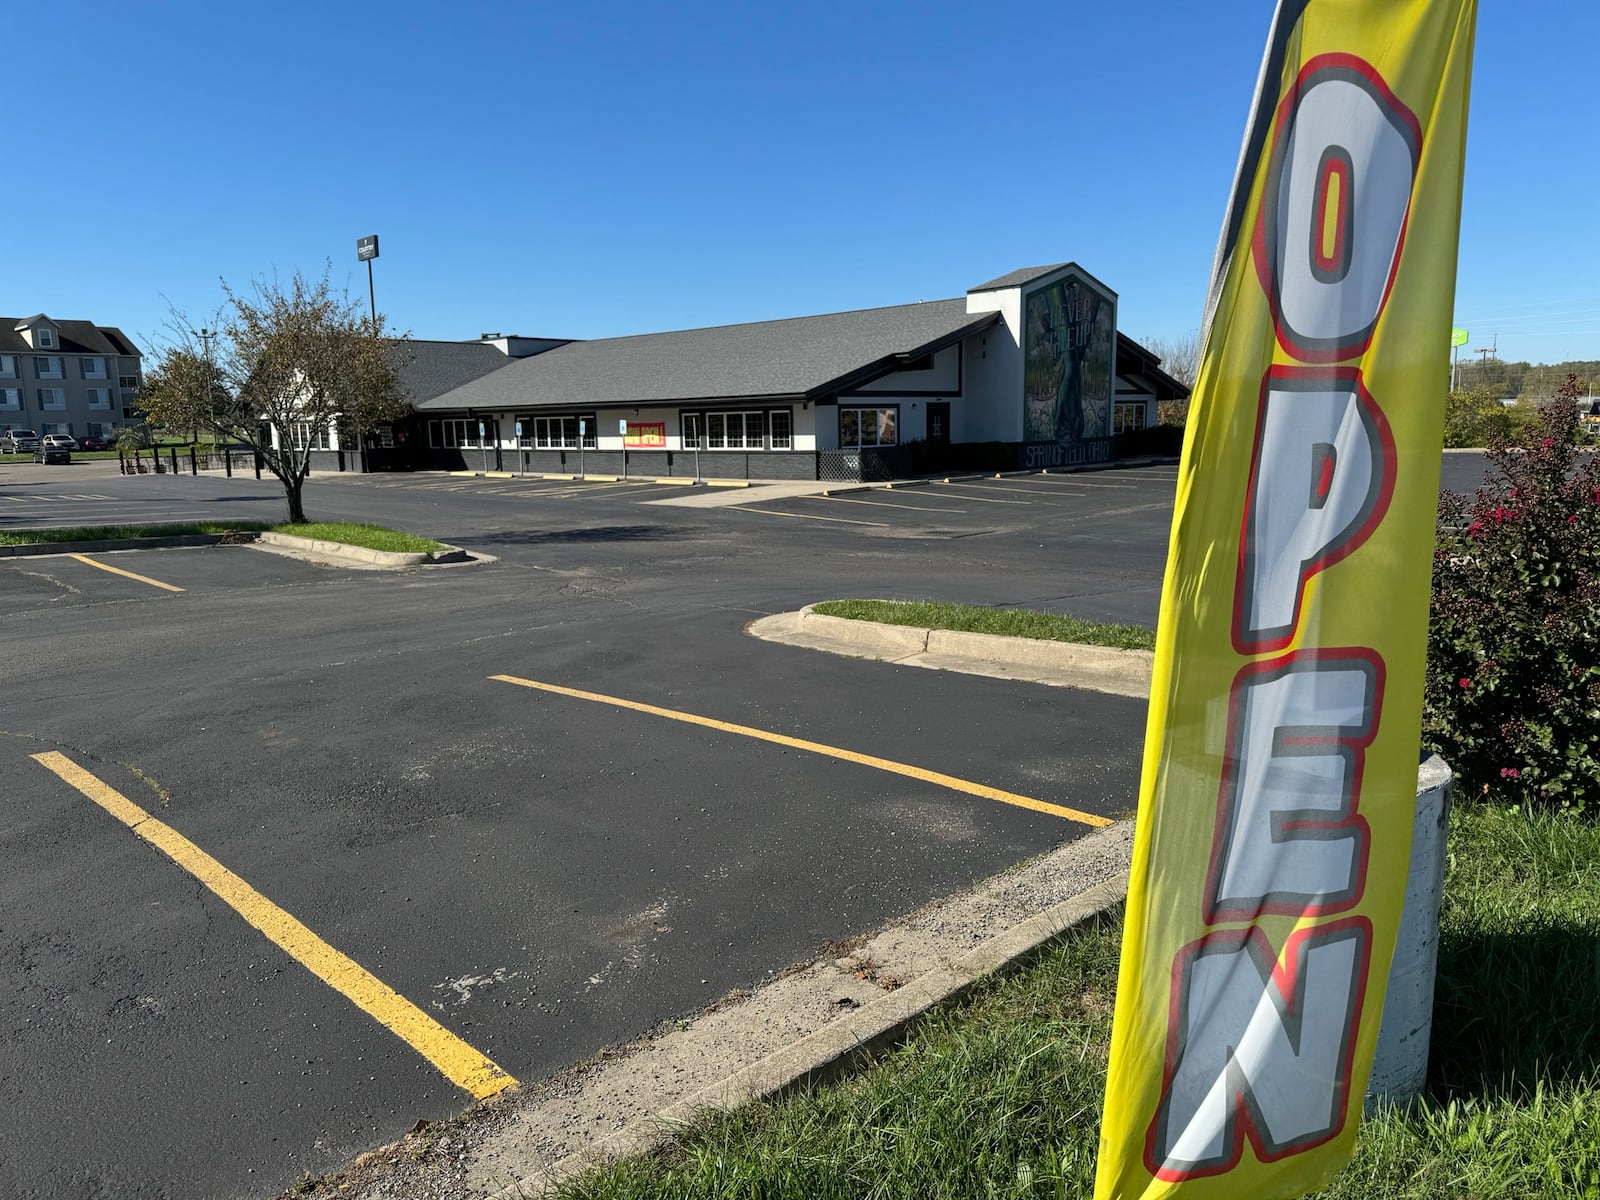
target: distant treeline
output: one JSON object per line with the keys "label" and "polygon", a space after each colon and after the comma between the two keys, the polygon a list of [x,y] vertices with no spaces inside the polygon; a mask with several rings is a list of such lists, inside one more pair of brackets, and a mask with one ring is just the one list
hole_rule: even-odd
{"label": "distant treeline", "polygon": [[1592,386],[1600,396],[1600,361],[1574,361],[1555,364],[1531,364],[1527,362],[1508,362],[1490,358],[1486,360],[1469,360],[1463,356],[1458,365],[1457,386],[1459,390],[1491,391],[1501,398],[1520,398],[1536,402],[1552,398],[1570,373],[1580,380],[1580,392],[1587,393]]}

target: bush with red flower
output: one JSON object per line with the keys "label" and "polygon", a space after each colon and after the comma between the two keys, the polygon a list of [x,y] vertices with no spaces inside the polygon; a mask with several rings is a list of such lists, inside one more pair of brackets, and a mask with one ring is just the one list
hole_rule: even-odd
{"label": "bush with red flower", "polygon": [[1474,497],[1445,493],[1440,502],[1424,710],[1424,740],[1453,764],[1469,794],[1487,792],[1505,799],[1574,811],[1600,811],[1600,456],[1578,450],[1577,379],[1573,375],[1522,438],[1492,437],[1487,452],[1492,471]]}

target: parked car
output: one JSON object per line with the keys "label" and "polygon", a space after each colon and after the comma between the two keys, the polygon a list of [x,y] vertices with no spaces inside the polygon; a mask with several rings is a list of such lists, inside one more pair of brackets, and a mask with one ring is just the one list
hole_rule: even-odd
{"label": "parked car", "polygon": [[34,431],[13,429],[0,434],[0,453],[24,453],[37,450],[40,444],[39,435]]}
{"label": "parked car", "polygon": [[34,451],[33,458],[34,463],[57,464],[69,464],[71,460],[71,452],[67,447],[43,443]]}
{"label": "parked car", "polygon": [[77,443],[71,435],[53,434],[46,434],[41,440],[43,446],[61,448],[71,451],[79,448]]}
{"label": "parked car", "polygon": [[78,448],[84,451],[103,451],[111,448],[110,443],[104,438],[92,435],[88,435],[79,440]]}

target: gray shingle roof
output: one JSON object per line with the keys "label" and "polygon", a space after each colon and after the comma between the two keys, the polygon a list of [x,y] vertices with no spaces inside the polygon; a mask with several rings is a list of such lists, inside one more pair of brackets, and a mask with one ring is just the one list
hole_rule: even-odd
{"label": "gray shingle roof", "polygon": [[498,348],[487,343],[409,340],[402,344],[405,358],[398,372],[403,394],[416,406],[442,394],[506,366],[511,360]]}
{"label": "gray shingle roof", "polygon": [[[50,319],[58,330],[60,346],[46,353],[69,355],[82,354],[101,356],[140,355],[133,343],[113,327],[102,328],[88,321]],[[39,320],[37,317],[17,319],[0,316],[0,353],[37,353],[29,344],[18,327]]]}
{"label": "gray shingle roof", "polygon": [[968,314],[964,297],[916,304],[763,322],[576,342],[523,359],[418,406],[427,409],[496,409],[668,403],[723,398],[793,397],[825,394],[834,385],[894,367],[896,356],[925,354],[997,319],[995,314]]}
{"label": "gray shingle roof", "polygon": [[969,294],[973,293],[1021,286],[1033,280],[1073,264],[1065,263],[1058,263],[1049,265],[1017,269],[995,279],[968,289]]}

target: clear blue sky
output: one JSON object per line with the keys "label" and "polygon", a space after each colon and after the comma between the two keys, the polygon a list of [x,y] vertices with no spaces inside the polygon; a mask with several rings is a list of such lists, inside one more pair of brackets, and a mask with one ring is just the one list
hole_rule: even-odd
{"label": "clear blue sky", "polygon": [[[324,269],[366,301],[355,238],[377,232],[376,295],[392,326],[418,337],[462,339],[487,331],[588,338],[946,298],[1016,267],[1074,259],[1121,293],[1120,327],[1133,337],[1179,337],[1198,327],[1212,258],[1272,9],[1270,0],[1147,0],[1089,4],[841,3],[435,3],[113,4],[68,0],[49,9],[47,37],[63,54],[14,101],[0,311],[115,323],[148,347],[162,335],[169,303],[204,324],[220,300],[219,281]],[[1600,357],[1600,88],[1591,66],[1600,26],[1596,0],[1482,0],[1455,315],[1479,347],[1497,335],[1500,357],[1541,362]]]}

